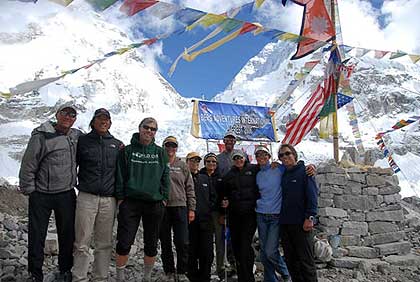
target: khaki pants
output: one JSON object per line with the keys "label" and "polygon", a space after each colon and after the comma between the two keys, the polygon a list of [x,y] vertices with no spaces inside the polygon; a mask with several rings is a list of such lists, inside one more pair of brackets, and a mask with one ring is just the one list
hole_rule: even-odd
{"label": "khaki pants", "polygon": [[89,281],[87,277],[90,259],[89,247],[93,236],[94,242],[94,258],[92,274],[92,281],[107,281],[112,249],[112,233],[116,209],[116,199],[113,197],[103,197],[83,192],[79,192],[77,199],[76,209],[75,230],[75,239],[73,255],[74,255],[73,278],[73,282],[77,282],[81,281],[85,282]]}

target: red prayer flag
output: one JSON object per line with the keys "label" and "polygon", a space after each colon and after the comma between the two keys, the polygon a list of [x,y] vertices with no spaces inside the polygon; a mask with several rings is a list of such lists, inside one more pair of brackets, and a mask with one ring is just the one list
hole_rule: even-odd
{"label": "red prayer flag", "polygon": [[154,5],[160,1],[150,0],[125,0],[123,4],[120,8],[120,12],[121,11],[129,16],[132,16],[137,13]]}
{"label": "red prayer flag", "polygon": [[304,14],[300,34],[303,38],[303,40],[299,41],[296,53],[292,56],[291,60],[301,58],[313,52],[330,40],[335,36],[335,29],[332,22],[323,0],[292,0],[297,4],[304,6]]}

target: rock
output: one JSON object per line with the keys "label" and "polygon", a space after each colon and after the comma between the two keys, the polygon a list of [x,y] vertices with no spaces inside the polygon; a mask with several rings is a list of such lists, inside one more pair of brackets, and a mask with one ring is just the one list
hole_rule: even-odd
{"label": "rock", "polygon": [[343,222],[343,227],[341,231],[341,234],[344,235],[366,235],[368,232],[368,224],[365,222],[361,222],[349,221],[347,222]]}
{"label": "rock", "polygon": [[365,246],[369,246],[388,243],[397,242],[403,239],[406,232],[402,231],[398,231],[400,232],[383,233],[377,234],[370,236],[365,237],[364,239],[365,241],[363,245]]}
{"label": "rock", "polygon": [[358,235],[347,235],[349,236],[342,235],[341,237],[340,246],[344,247],[351,246],[359,246],[360,244],[360,236]]}
{"label": "rock", "polygon": [[401,195],[399,194],[393,194],[389,195],[385,195],[384,198],[384,202],[388,204],[395,203],[397,203],[401,201]]}
{"label": "rock", "polygon": [[374,222],[369,222],[368,226],[370,227],[368,229],[371,234],[383,233],[394,232],[395,232],[399,230],[398,226],[396,224],[388,222],[376,221]]}
{"label": "rock", "polygon": [[44,251],[45,255],[57,255],[58,253],[58,243],[57,234],[52,233],[48,233],[47,236],[45,243]]}
{"label": "rock", "polygon": [[403,242],[389,243],[385,244],[375,245],[374,248],[376,248],[379,255],[382,256],[396,254],[407,254],[409,253],[411,248],[411,244],[405,241]]}
{"label": "rock", "polygon": [[319,222],[323,225],[324,225],[328,227],[337,227],[341,226],[342,222],[342,220],[333,219],[326,217],[319,217]]}
{"label": "rock", "polygon": [[362,173],[348,173],[349,179],[354,182],[358,182],[362,184],[366,184],[366,174]]}
{"label": "rock", "polygon": [[379,193],[379,188],[375,187],[367,187],[363,189],[363,195],[378,195]]}
{"label": "rock", "polygon": [[325,183],[339,185],[345,185],[346,183],[346,177],[344,174],[328,173],[326,174],[318,174],[316,177],[316,182],[319,184],[323,184]]}
{"label": "rock", "polygon": [[371,212],[367,212],[366,217],[366,221],[370,222],[375,221],[402,221],[404,218],[402,210],[397,210],[395,211],[391,211]]}
{"label": "rock", "polygon": [[347,268],[351,269],[358,268],[361,261],[365,260],[361,258],[349,257],[344,257],[342,258],[332,258],[332,260],[330,262],[331,265],[335,267],[342,268]]}
{"label": "rock", "polygon": [[349,254],[347,254],[351,257],[366,258],[376,258],[378,255],[376,249],[367,247],[350,246],[346,248],[349,252]]}
{"label": "rock", "polygon": [[384,187],[380,187],[379,192],[380,195],[386,195],[399,193],[401,190],[402,189],[398,186],[386,186]]}
{"label": "rock", "polygon": [[1,248],[0,251],[0,259],[7,259],[12,258],[13,254],[8,250]]}
{"label": "rock", "polygon": [[19,229],[19,225],[14,222],[9,218],[7,218],[2,222],[6,230],[11,231],[17,231]]}
{"label": "rock", "polygon": [[345,248],[335,248],[337,249],[333,249],[333,257],[338,258],[340,258],[348,255],[349,251]]}
{"label": "rock", "polygon": [[320,208],[318,212],[318,215],[321,216],[338,217],[345,217],[347,216],[347,212],[345,210],[337,208],[326,207],[324,208]]}
{"label": "rock", "polygon": [[349,214],[349,219],[352,221],[357,221],[364,222],[365,220],[365,213],[361,212],[352,212],[350,213]]}
{"label": "rock", "polygon": [[337,196],[334,196],[334,202],[336,207],[339,208],[343,209],[364,210],[369,210],[371,206],[368,200],[368,197],[364,195],[357,196],[355,195],[341,195]]}
{"label": "rock", "polygon": [[420,256],[419,256],[412,254],[409,254],[405,255],[391,255],[384,258],[386,262],[390,263],[391,265],[404,266],[419,266],[420,264]]}
{"label": "rock", "polygon": [[318,198],[318,206],[319,208],[324,207],[329,207],[333,206],[333,199],[326,199],[319,197]]}

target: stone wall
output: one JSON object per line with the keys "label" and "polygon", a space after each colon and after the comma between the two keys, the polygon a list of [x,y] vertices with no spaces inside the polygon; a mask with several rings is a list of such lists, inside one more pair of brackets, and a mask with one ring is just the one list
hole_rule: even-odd
{"label": "stone wall", "polygon": [[330,235],[339,235],[340,243],[338,248],[334,250],[334,257],[339,258],[344,256],[357,258],[368,259],[382,258],[389,255],[402,255],[410,252],[411,244],[404,240],[405,234],[403,230],[403,224],[404,216],[401,204],[400,188],[398,184],[398,178],[394,175],[392,170],[373,167],[364,169],[355,167],[344,169],[330,163],[318,168],[317,182],[319,186],[318,210],[319,220],[318,229]]}

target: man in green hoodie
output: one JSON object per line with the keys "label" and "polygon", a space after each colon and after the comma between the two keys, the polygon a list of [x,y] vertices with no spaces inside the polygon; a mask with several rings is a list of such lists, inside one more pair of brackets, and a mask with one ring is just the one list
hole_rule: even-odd
{"label": "man in green hoodie", "polygon": [[143,282],[151,282],[151,274],[157,253],[157,246],[159,230],[159,225],[162,219],[164,208],[168,199],[170,183],[169,174],[168,157],[164,149],[155,144],[155,135],[158,128],[157,121],[153,118],[149,117],[142,120],[139,126],[139,133],[134,133],[131,140],[131,144],[125,147],[119,156],[117,163],[116,182],[116,198],[118,199],[119,207],[117,235],[116,257],[117,281],[125,281],[124,272],[131,246],[134,242],[141,218],[143,225],[144,247],[144,269]]}

